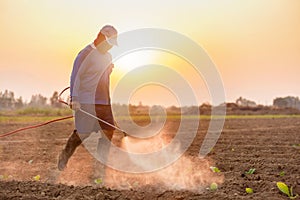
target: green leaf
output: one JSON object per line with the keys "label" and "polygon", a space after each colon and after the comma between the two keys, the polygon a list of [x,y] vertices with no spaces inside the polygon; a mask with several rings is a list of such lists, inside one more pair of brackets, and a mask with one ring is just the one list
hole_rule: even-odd
{"label": "green leaf", "polygon": [[249,171],[245,173],[247,174],[252,174],[257,170],[255,168],[251,168],[248,170]]}
{"label": "green leaf", "polygon": [[246,188],[245,190],[247,194],[252,194],[253,193],[253,189],[251,188]]}
{"label": "green leaf", "polygon": [[216,167],[212,167],[214,166],[210,167],[211,170],[216,173],[220,173],[221,171]]}
{"label": "green leaf", "polygon": [[33,177],[33,180],[38,181],[40,180],[40,175],[37,175]]}
{"label": "green leaf", "polygon": [[211,191],[214,191],[218,189],[218,187],[217,183],[211,183],[210,188]]}
{"label": "green leaf", "polygon": [[101,178],[97,178],[99,179],[95,179],[94,182],[97,184],[101,184],[103,182]]}
{"label": "green leaf", "polygon": [[289,197],[291,200],[292,200],[296,199],[299,195],[297,194],[298,195],[291,197],[293,196]]}
{"label": "green leaf", "polygon": [[11,175],[3,174],[5,175],[0,175],[0,179],[4,179],[3,180],[13,177]]}
{"label": "green leaf", "polygon": [[279,174],[279,176],[284,176],[285,174],[284,170],[283,172],[282,170]]}
{"label": "green leaf", "polygon": [[279,190],[288,196],[291,197],[291,195],[288,187],[285,183],[281,182],[277,182],[277,186]]}
{"label": "green leaf", "polygon": [[297,150],[300,146],[300,144],[293,144],[292,146],[293,148],[297,148]]}

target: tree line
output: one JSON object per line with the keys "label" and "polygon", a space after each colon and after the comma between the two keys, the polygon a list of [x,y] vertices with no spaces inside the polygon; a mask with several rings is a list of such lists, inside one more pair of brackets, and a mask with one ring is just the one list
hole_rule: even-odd
{"label": "tree line", "polygon": [[[6,90],[4,92],[0,91],[0,110],[18,109],[26,107],[48,107],[50,106],[56,108],[61,108],[64,106],[58,100],[59,93],[56,91],[53,92],[52,96],[48,98],[40,94],[36,94],[31,96],[30,102],[26,102],[20,97],[15,97],[14,92]],[[274,99],[273,103],[273,107],[278,108],[291,108],[300,109],[300,101],[299,97],[293,97],[289,96],[282,98],[282,97]],[[241,97],[236,100],[236,103],[230,103],[226,105],[228,108],[235,107],[244,108],[244,107],[248,108],[249,107],[254,109],[263,107],[262,105],[258,105],[253,101],[248,100]],[[149,106],[143,106],[141,102],[140,105],[136,106],[132,105],[116,105],[119,109],[117,110],[127,110],[127,106],[129,106],[131,111],[135,113],[142,113],[149,110]],[[195,106],[183,107],[182,110],[189,113],[193,110],[195,111],[199,109],[199,108],[205,111],[211,109],[209,103],[205,103],[200,106]],[[178,112],[178,108],[172,107],[167,108],[171,111]],[[69,99],[66,100],[69,102]]]}
{"label": "tree line", "polygon": [[49,98],[46,97],[40,94],[36,94],[31,96],[31,100],[29,102],[25,102],[21,97],[16,98],[14,92],[6,90],[4,92],[0,91],[0,110],[7,109],[18,109],[26,107],[45,107],[49,106],[57,108],[61,108],[63,105],[57,101],[58,97],[58,92],[54,91],[53,95]]}

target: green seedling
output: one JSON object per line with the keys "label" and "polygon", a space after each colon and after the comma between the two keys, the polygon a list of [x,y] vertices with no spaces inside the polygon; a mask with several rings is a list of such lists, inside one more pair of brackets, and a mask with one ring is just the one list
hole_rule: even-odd
{"label": "green seedling", "polygon": [[292,147],[297,148],[299,148],[300,146],[300,144],[293,144]]}
{"label": "green seedling", "polygon": [[253,174],[256,170],[255,168],[251,168],[246,172],[244,173],[249,175]]}
{"label": "green seedling", "polygon": [[216,173],[220,173],[221,171],[216,167],[212,167],[214,166],[210,167],[211,170]]}
{"label": "green seedling", "polygon": [[218,189],[218,187],[217,183],[211,183],[210,188],[211,191],[214,191]]}
{"label": "green seedling", "polygon": [[40,180],[40,175],[37,175],[33,177],[33,180],[38,181]]}
{"label": "green seedling", "polygon": [[282,170],[279,174],[279,176],[284,176],[285,174],[284,170],[283,172]]}
{"label": "green seedling", "polygon": [[290,189],[285,183],[281,182],[277,182],[277,186],[280,191],[285,194],[291,199],[295,199],[299,196],[298,195],[297,193],[294,197],[293,191],[293,189],[292,185]]}
{"label": "green seedling", "polygon": [[252,194],[253,193],[253,189],[251,188],[246,188],[245,190],[247,194]]}
{"label": "green seedling", "polygon": [[10,175],[3,174],[5,175],[0,175],[0,180],[3,180],[13,177]]}
{"label": "green seedling", "polygon": [[97,184],[102,184],[102,182],[103,182],[101,178],[97,178],[99,179],[95,179],[94,182]]}

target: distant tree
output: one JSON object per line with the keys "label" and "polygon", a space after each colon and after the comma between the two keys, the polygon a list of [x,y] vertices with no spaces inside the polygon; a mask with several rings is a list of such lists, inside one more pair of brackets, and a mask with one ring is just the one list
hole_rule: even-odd
{"label": "distant tree", "polygon": [[273,106],[281,108],[295,108],[300,109],[300,101],[298,97],[286,96],[288,97],[280,97],[273,100]]}
{"label": "distant tree", "polygon": [[[173,105],[173,106],[167,108],[167,113],[170,114],[180,114],[181,113],[181,108],[179,107],[177,107]],[[188,107],[186,107],[182,109],[183,112],[185,112],[187,108]]]}
{"label": "distant tree", "polygon": [[36,107],[41,107],[46,106],[47,102],[47,98],[42,96],[43,95],[40,94],[36,95],[32,95],[31,99],[29,103],[29,106]]}
{"label": "distant tree", "polygon": [[61,106],[63,105],[59,102],[58,101],[58,93],[59,92],[55,91],[50,99],[50,103],[52,107],[59,108],[63,107]]}
{"label": "distant tree", "polygon": [[1,110],[2,108],[6,109],[10,109],[14,108],[15,101],[14,97],[14,93],[11,91],[5,90],[5,92],[4,93],[0,92],[0,106]]}
{"label": "distant tree", "polygon": [[112,105],[114,113],[116,116],[121,115],[127,115],[129,111],[128,105],[122,104],[122,105],[119,103],[115,103]]}
{"label": "distant tree", "polygon": [[20,108],[24,107],[24,103],[21,96],[20,98],[19,96],[19,98],[15,100],[15,108]]}
{"label": "distant tree", "polygon": [[193,115],[199,114],[200,110],[199,111],[199,106],[189,106],[185,109],[184,114]]}
{"label": "distant tree", "polygon": [[151,115],[163,115],[165,111],[163,110],[165,110],[162,106],[158,105],[153,105],[153,107],[152,105],[150,109]]}

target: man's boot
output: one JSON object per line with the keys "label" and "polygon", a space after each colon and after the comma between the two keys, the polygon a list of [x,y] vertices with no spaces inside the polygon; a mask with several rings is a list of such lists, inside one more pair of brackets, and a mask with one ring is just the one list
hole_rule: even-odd
{"label": "man's boot", "polygon": [[[94,174],[95,178],[101,178],[104,184],[105,182],[105,177],[106,165],[108,158],[110,150],[111,143],[109,142],[112,140],[113,136],[113,130],[103,130],[104,136],[101,137],[103,138],[98,139],[97,150],[96,148],[97,156],[97,160],[95,163],[95,169]],[[106,136],[108,140],[106,140],[105,135]]]}
{"label": "man's boot", "polygon": [[[102,138],[99,138],[97,146],[97,150],[96,150],[98,155],[100,159],[103,163],[106,163],[108,156],[111,144],[112,143],[110,143],[113,137],[113,130],[111,131],[103,130],[103,132],[105,136],[102,136]],[[104,137],[106,136],[108,140],[107,141]]]}
{"label": "man's boot", "polygon": [[65,167],[70,157],[71,157],[75,150],[82,142],[81,138],[78,135],[76,130],[74,130],[72,134],[69,138],[64,148],[59,156],[58,161],[58,168],[61,172]]}

